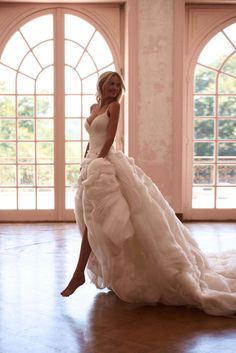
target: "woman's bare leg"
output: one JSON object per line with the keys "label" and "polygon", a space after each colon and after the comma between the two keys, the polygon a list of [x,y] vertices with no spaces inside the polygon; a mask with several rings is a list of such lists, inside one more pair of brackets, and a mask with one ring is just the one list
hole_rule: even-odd
{"label": "woman's bare leg", "polygon": [[91,252],[91,248],[89,244],[88,239],[87,228],[86,228],[83,236],[81,246],[79,258],[76,268],[72,277],[68,285],[61,293],[62,296],[67,297],[74,293],[75,290],[85,282],[85,276],[84,274],[85,268],[87,264],[89,256]]}

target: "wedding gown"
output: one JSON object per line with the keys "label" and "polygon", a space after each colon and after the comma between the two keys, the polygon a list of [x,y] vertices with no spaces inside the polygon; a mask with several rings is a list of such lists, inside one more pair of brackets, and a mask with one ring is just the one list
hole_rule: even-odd
{"label": "wedding gown", "polygon": [[135,164],[133,159],[125,156],[121,151],[116,151],[112,146],[106,158],[97,158],[106,138],[107,125],[109,117],[106,112],[94,118],[90,126],[87,120],[85,125],[90,137],[90,147],[87,157],[83,160],[75,200],[75,216],[82,235],[86,224],[88,231],[88,238],[92,251],[87,265],[88,274],[92,282],[99,288],[111,288],[123,301],[137,303],[163,303],[169,305],[182,305],[200,308],[210,315],[232,315],[236,313],[236,254],[229,253],[208,257],[204,255],[186,227],[179,221],[174,212],[162,195],[158,188],[146,174]]}

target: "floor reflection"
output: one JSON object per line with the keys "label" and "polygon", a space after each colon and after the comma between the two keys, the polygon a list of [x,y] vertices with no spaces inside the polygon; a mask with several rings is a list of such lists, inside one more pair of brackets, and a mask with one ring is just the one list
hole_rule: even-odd
{"label": "floor reflection", "polygon": [[[124,303],[111,291],[106,290],[100,291],[88,282],[69,298],[61,298],[60,293],[70,277],[76,262],[80,241],[76,225],[72,223],[56,224],[48,224],[26,224],[0,224],[0,291],[1,295],[0,310],[0,353],[22,352],[39,353],[53,353],[57,352],[70,353],[198,353],[210,353],[215,352],[234,353],[236,345],[236,320],[231,318],[211,317],[195,309],[168,307],[161,305],[146,306]],[[197,223],[188,225],[201,246],[204,250],[211,249],[213,238],[222,249],[235,245],[236,224],[232,223],[219,224],[209,223]]]}

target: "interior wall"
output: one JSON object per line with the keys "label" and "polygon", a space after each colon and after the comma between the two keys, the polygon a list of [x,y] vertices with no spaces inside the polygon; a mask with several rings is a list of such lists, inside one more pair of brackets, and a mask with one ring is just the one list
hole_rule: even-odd
{"label": "interior wall", "polygon": [[[129,107],[133,105],[136,107],[128,110],[134,114],[127,114],[130,121],[128,125],[129,153],[158,186],[163,194],[172,205],[174,204],[174,190],[173,183],[174,179],[173,170],[173,133],[172,129],[173,105],[173,89],[172,84],[173,68],[173,50],[174,2],[177,0],[124,0],[128,11],[134,11],[128,15],[132,27],[135,31],[130,30],[130,35],[128,54],[130,62],[129,65],[129,73],[127,77],[131,83],[129,85]],[[85,2],[106,3],[110,3],[119,2],[116,0],[72,0],[69,2],[81,3]],[[56,2],[60,3],[65,1],[57,0],[53,1],[43,0],[16,0],[16,2]],[[11,0],[7,2],[15,2],[15,0]]]}
{"label": "interior wall", "polygon": [[136,122],[136,126],[137,130],[136,134],[138,141],[136,155],[135,157],[137,162],[159,187],[161,191],[171,204],[173,200],[173,186],[172,161],[173,157],[172,130],[172,105],[173,89],[172,85],[173,47],[173,27],[174,15],[173,10],[174,4],[174,0],[138,0],[138,64],[139,99],[138,103],[138,117],[132,117]]}

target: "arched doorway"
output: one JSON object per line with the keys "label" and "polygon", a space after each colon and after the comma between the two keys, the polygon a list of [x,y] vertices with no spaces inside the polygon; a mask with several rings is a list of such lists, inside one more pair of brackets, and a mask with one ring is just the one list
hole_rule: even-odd
{"label": "arched doorway", "polygon": [[183,212],[183,220],[235,220],[236,216],[234,199],[235,187],[235,165],[236,151],[234,127],[236,115],[234,107],[234,94],[233,90],[235,79],[235,35],[236,9],[235,5],[205,5],[201,4],[195,5],[189,4],[184,7],[187,20],[185,26],[185,49],[182,45],[183,55],[183,78],[181,84],[183,89],[179,95],[182,100],[179,111],[179,121],[175,123],[181,126],[178,131],[181,142],[176,145],[182,153],[183,159],[177,171],[182,180],[182,186],[176,194],[181,203],[177,204]]}
{"label": "arched doorway", "polygon": [[236,209],[236,94],[236,42],[235,38],[236,30],[236,24],[232,24],[217,33],[204,47],[199,56],[194,70],[193,123],[193,173],[192,196],[192,207],[196,209]]}
{"label": "arched doorway", "polygon": [[84,122],[89,113],[89,108],[95,99],[95,93],[96,81],[100,73],[106,70],[119,70],[117,59],[103,33],[92,21],[88,21],[86,16],[81,17],[77,12],[62,8],[53,7],[53,9],[42,11],[37,15],[32,14],[30,19],[19,26],[5,43],[0,56],[0,186],[0,210],[1,220],[66,220],[73,219],[73,198],[74,192],[71,188],[77,179],[81,160],[83,156],[88,137],[84,128]]}

